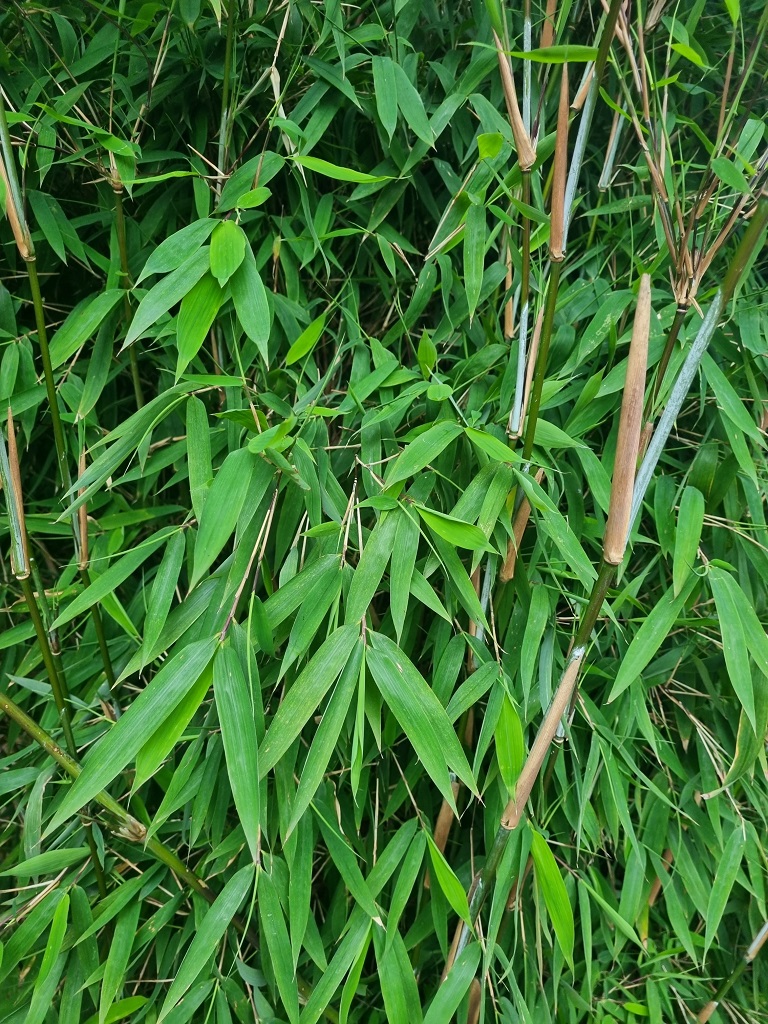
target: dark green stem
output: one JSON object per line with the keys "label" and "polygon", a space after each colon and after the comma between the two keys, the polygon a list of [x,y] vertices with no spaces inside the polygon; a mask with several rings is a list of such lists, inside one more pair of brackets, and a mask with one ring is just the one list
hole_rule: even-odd
{"label": "dark green stem", "polygon": [[540,341],[536,359],[535,371],[530,402],[528,411],[523,452],[523,463],[529,462],[533,448],[536,428],[541,402],[542,392],[557,300],[562,261],[551,261],[551,269]]}
{"label": "dark green stem", "polygon": [[[97,605],[93,605],[90,610],[104,667],[106,678],[111,692],[115,687],[116,679],[111,661],[100,610]],[[85,588],[91,585],[91,579],[87,566],[82,566],[79,571]]]}
{"label": "dark green stem", "polygon": [[43,366],[45,384],[53,425],[54,440],[58,459],[61,482],[65,490],[69,490],[71,480],[63,431],[55,386],[45,323],[43,304],[36,264],[36,259],[27,260],[27,269],[32,297]]}
{"label": "dark green stem", "polygon": [[688,305],[680,304],[677,308],[656,373],[653,387],[644,412],[644,417],[646,421],[650,418],[659,395],[670,359],[684,321],[689,309]]}
{"label": "dark green stem", "polygon": [[[229,0],[227,11],[227,31],[223,75],[221,113],[217,165],[219,172],[223,175],[226,158],[229,129],[229,105],[235,20],[237,9],[237,0]],[[220,176],[216,189],[220,192],[222,180]]]}
{"label": "dark green stem", "polygon": [[[124,313],[127,328],[130,324],[133,316],[129,293],[130,281],[125,220],[123,204],[122,189],[114,188],[115,199],[116,231],[121,264],[121,285],[124,290]],[[129,347],[130,366],[137,408],[142,408],[145,403],[139,375],[138,364],[135,345]]]}
{"label": "dark green stem", "polygon": [[765,922],[747,951],[728,977],[720,984],[713,998],[700,1012],[696,1018],[698,1022],[707,1022],[711,1016],[736,982],[753,962],[768,939],[768,922]]}
{"label": "dark green stem", "polygon": [[72,729],[70,713],[63,684],[57,670],[47,634],[38,609],[33,589],[29,578],[22,578],[20,582],[25,599],[37,638],[46,671],[52,690],[64,734],[67,747],[73,757],[76,753],[76,746]]}

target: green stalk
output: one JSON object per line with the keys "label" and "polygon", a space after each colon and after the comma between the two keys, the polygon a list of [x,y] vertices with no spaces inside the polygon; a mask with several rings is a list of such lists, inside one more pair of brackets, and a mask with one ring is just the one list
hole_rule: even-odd
{"label": "green stalk", "polygon": [[552,261],[540,342],[538,351],[527,419],[523,451],[523,463],[529,463],[533,448],[536,426],[540,408],[546,365],[551,339],[561,271],[562,261]]}
{"label": "green stalk", "polygon": [[36,259],[33,249],[31,257],[26,260],[27,270],[32,296],[46,390],[52,419],[54,438],[58,461],[60,478],[65,491],[69,490],[72,482],[68,463],[66,447],[54,379],[46,330],[43,304],[36,264]]}
{"label": "green stalk", "polygon": [[655,376],[654,384],[644,412],[644,420],[650,421],[655,404],[658,399],[669,362],[685,318],[689,310],[689,305],[680,304],[677,308]]}
{"label": "green stalk", "polygon": [[[122,191],[122,183],[116,177],[113,169],[112,185],[115,197],[115,224],[121,263],[121,270],[122,286],[124,290],[124,311],[126,326],[130,325],[133,315],[129,292],[130,286],[130,278],[127,247],[127,241]],[[145,403],[139,373],[135,344],[129,347],[130,366],[137,408],[142,408]]]}
{"label": "green stalk", "polygon": [[[222,98],[217,161],[217,169],[223,173],[228,144],[229,122],[229,104],[235,20],[237,9],[237,0],[229,0],[227,8],[227,29],[222,89]],[[217,183],[217,190],[221,191],[221,177]]]}
{"label": "green stalk", "polygon": [[[528,328],[530,311],[531,223],[530,219],[526,214],[521,213],[522,227],[520,309],[518,349],[514,405],[509,418],[509,432],[512,437],[519,435],[522,425],[524,392],[525,388],[525,373],[528,349]],[[531,171],[522,171],[522,202],[530,206],[531,192]]]}
{"label": "green stalk", "polygon": [[696,1018],[698,1024],[704,1024],[709,1020],[719,1005],[736,982],[755,959],[768,938],[768,920],[763,925],[738,964],[727,978],[720,985],[713,998],[699,1013]]}
{"label": "green stalk", "polygon": [[19,580],[33,625],[40,649],[46,671],[52,690],[65,738],[67,748],[74,757],[76,750],[76,746],[72,729],[70,711],[67,702],[68,696],[65,691],[58,673],[47,635],[36,601],[32,585],[28,577]]}
{"label": "green stalk", "polygon": [[[112,664],[100,611],[97,605],[93,605],[90,609],[107,681],[110,691],[114,691],[116,684],[116,678]],[[84,587],[88,587],[92,584],[87,566],[82,565],[79,570]]]}

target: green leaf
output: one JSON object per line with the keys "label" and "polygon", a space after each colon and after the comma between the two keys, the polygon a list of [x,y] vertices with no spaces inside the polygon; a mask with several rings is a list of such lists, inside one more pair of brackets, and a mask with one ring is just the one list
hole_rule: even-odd
{"label": "green leaf", "polygon": [[435,367],[437,360],[437,350],[428,332],[424,330],[419,341],[417,352],[417,359],[425,379],[429,379]]}
{"label": "green leaf", "polygon": [[391,176],[373,175],[331,163],[319,158],[308,156],[293,156],[292,160],[296,163],[315,172],[338,181],[351,182],[362,184],[372,184],[389,180]]}
{"label": "green leaf", "polygon": [[355,625],[345,625],[335,630],[324,642],[295,681],[281,703],[264,739],[260,753],[259,771],[261,779],[275,766],[297,737],[345,666],[359,637],[359,627]]}
{"label": "green leaf", "polygon": [[742,195],[748,195],[751,191],[749,183],[741,170],[730,160],[724,157],[716,157],[712,159],[712,169],[717,176],[728,188],[733,190]]}
{"label": "green leaf", "polygon": [[737,824],[730,836],[717,866],[717,870],[710,892],[706,916],[705,955],[716,935],[741,864],[745,846],[745,836],[743,828]]}
{"label": "green leaf", "polygon": [[552,540],[560,552],[563,558],[582,582],[586,585],[596,579],[597,574],[592,563],[587,557],[569,524],[534,478],[524,473],[516,471],[516,476],[531,505],[541,513],[543,529]]}
{"label": "green leaf", "polygon": [[687,485],[680,501],[677,523],[673,561],[673,591],[675,595],[679,594],[694,567],[696,561],[703,523],[705,508],[704,496],[698,488]]}
{"label": "green leaf", "polygon": [[271,478],[271,470],[263,468],[265,464],[247,449],[238,449],[228,455],[214,478],[206,499],[195,545],[194,566],[190,588],[194,588],[211,566],[231,536],[239,518],[253,478],[258,470],[259,478],[263,477],[263,487],[257,487],[264,494]]}
{"label": "green leaf", "polygon": [[452,421],[443,421],[430,427],[407,446],[397,459],[391,464],[385,476],[385,486],[390,487],[420,472],[431,462],[454,440],[463,432],[462,426]]}
{"label": "green leaf", "polygon": [[209,692],[212,680],[212,672],[209,664],[191,688],[157,729],[153,731],[142,745],[136,756],[136,769],[132,788],[134,792],[155,774],[176,745],[203,701]]}
{"label": "green leaf", "polygon": [[614,683],[607,700],[609,704],[618,697],[633,681],[639,677],[663,643],[698,581],[696,577],[692,576],[676,596],[671,588],[657,601],[635,634],[622,660]]}
{"label": "green leaf", "polygon": [[67,361],[93,335],[124,294],[123,290],[113,288],[85,300],[77,305],[54,335],[50,345],[50,356],[52,367],[55,369]]}
{"label": "green leaf", "polygon": [[247,246],[244,259],[239,268],[230,279],[230,287],[237,317],[248,338],[255,343],[265,364],[269,364],[268,348],[272,319],[270,308],[265,287],[257,268],[251,249]]}
{"label": "green leaf", "polygon": [[151,253],[138,279],[138,285],[148,276],[159,273],[165,274],[176,270],[196,253],[212,233],[217,224],[214,219],[204,218],[187,225],[163,240]]}
{"label": "green leaf", "polygon": [[517,781],[525,759],[525,748],[522,725],[517,710],[506,693],[494,734],[496,754],[502,779],[510,797],[514,794]]}
{"label": "green leaf", "polygon": [[107,595],[112,593],[130,576],[134,573],[153,552],[178,531],[176,527],[166,527],[119,559],[72,601],[53,623],[54,628],[62,626],[104,599]]}
{"label": "green leaf", "polygon": [[472,926],[466,892],[440,850],[428,832],[426,835],[434,876],[448,902],[457,915],[470,927]]}
{"label": "green leaf", "polygon": [[224,294],[218,282],[211,273],[207,273],[183,296],[177,323],[177,335],[178,357],[176,372],[177,379],[196,356],[207,336],[224,298]]}
{"label": "green leaf", "polygon": [[367,664],[380,692],[406,734],[429,776],[455,811],[455,803],[449,771],[453,771],[475,793],[476,787],[472,773],[463,750],[440,702],[414,665],[390,639],[379,633],[368,633],[373,647],[367,654]]}
{"label": "green leaf", "polygon": [[232,920],[251,888],[254,876],[254,865],[247,865],[232,876],[203,918],[201,923],[195,931],[193,939],[171,984],[157,1020],[159,1024],[165,1019],[197,979],[210,959],[214,955]]}
{"label": "green leaf", "polygon": [[141,668],[147,664],[149,652],[153,649],[165,625],[179,578],[186,546],[185,532],[179,531],[170,537],[161,563],[158,569],[150,592],[147,613],[145,617]]}
{"label": "green leaf", "polygon": [[286,357],[286,365],[291,365],[308,355],[313,349],[322,335],[325,326],[326,318],[326,313],[312,321],[291,346]]}
{"label": "green leaf", "polygon": [[734,758],[723,784],[724,788],[730,786],[739,779],[751,773],[757,760],[765,750],[765,737],[768,732],[768,680],[761,675],[754,683],[756,730],[752,728],[748,718],[742,709],[740,714]]}
{"label": "green leaf", "polygon": [[390,142],[397,125],[397,95],[394,63],[390,57],[384,56],[372,56],[373,79],[377,113],[382,126]]}
{"label": "green leaf", "polygon": [[[108,1011],[103,1024],[112,1024],[130,1017],[145,1005],[148,1001],[147,996],[132,996],[120,1000],[114,1003]],[[83,1024],[99,1024],[99,1016],[97,1012],[87,1019]]]}
{"label": "green leaf", "polygon": [[475,428],[466,427],[465,432],[470,441],[479,449],[483,451],[496,461],[507,463],[520,462],[519,457],[500,440],[493,435]]}
{"label": "green leaf", "polygon": [[225,755],[227,771],[235,805],[254,863],[258,863],[260,844],[260,795],[257,738],[252,695],[237,654],[229,644],[224,644],[216,653],[213,664],[213,685]]}
{"label": "green leaf", "polygon": [[351,655],[341,674],[323,714],[302,769],[298,787],[294,801],[291,820],[288,829],[288,834],[292,833],[315,796],[329,763],[351,704],[359,678],[363,657],[363,644],[354,646]]}
{"label": "green leaf", "polygon": [[242,229],[234,220],[225,220],[216,226],[211,236],[210,253],[210,272],[222,288],[241,265],[245,257],[245,252],[247,245],[247,239]]}
{"label": "green leaf", "polygon": [[470,205],[466,214],[463,250],[463,274],[467,299],[469,318],[471,324],[477,306],[482,285],[484,266],[486,235],[486,214],[484,204],[478,202]]}
{"label": "green leaf", "polygon": [[24,1024],[42,1024],[50,1008],[67,959],[66,954],[61,955],[67,928],[67,919],[70,903],[69,895],[65,894],[56,909],[40,967],[35,982]]}
{"label": "green leaf", "polygon": [[538,63],[554,64],[591,62],[596,60],[598,55],[598,48],[583,45],[570,44],[566,45],[557,45],[541,48],[536,48],[526,51],[511,51],[510,56],[524,60],[528,60]]}
{"label": "green leaf", "polygon": [[446,978],[441,984],[424,1017],[424,1024],[442,1024],[453,1019],[455,1013],[465,996],[477,972],[482,952],[480,943],[472,943],[466,947],[454,962]]}
{"label": "green leaf", "polygon": [[699,68],[704,69],[708,67],[698,52],[688,44],[679,42],[672,43],[670,48],[684,57]]}
{"label": "green leaf", "polygon": [[484,549],[486,545],[486,539],[484,533],[478,527],[446,514],[426,508],[416,503],[415,508],[422,519],[432,530],[455,547],[471,549]]}
{"label": "green leaf", "polygon": [[187,460],[191,501],[195,517],[200,520],[210,484],[213,479],[210,432],[207,413],[204,403],[193,394],[186,402],[187,443]]}
{"label": "green leaf", "polygon": [[752,676],[749,664],[748,651],[738,600],[734,598],[734,590],[739,588],[730,575],[725,570],[713,565],[708,572],[721,632],[726,668],[734,690],[753,729],[756,729],[755,701]]}
{"label": "green leaf", "polygon": [[[300,608],[291,632],[289,642],[281,661],[278,677],[280,680],[299,657],[303,657],[319,633],[324,619],[331,609],[337,606],[344,576],[340,570],[330,581],[322,580],[315,584]],[[335,620],[335,608],[331,616]]]}
{"label": "green leaf", "polygon": [[747,411],[744,405],[728,379],[709,354],[705,352],[702,358],[702,366],[706,376],[724,413],[736,427],[759,444],[764,446],[764,438],[757,425]]}
{"label": "green leaf", "polygon": [[398,644],[405,624],[413,577],[420,540],[420,531],[418,525],[408,513],[403,510],[395,516],[396,530],[392,548],[390,570],[390,608],[395,629]]}
{"label": "green leaf", "polygon": [[556,860],[546,841],[538,832],[531,828],[531,836],[532,840],[531,851],[537,883],[539,886],[562,953],[573,971],[574,967],[573,957],[575,934],[573,912]]}
{"label": "green leaf", "polygon": [[45,852],[23,861],[0,872],[0,877],[9,876],[20,878],[31,878],[36,876],[57,873],[83,860],[88,854],[87,847],[76,849],[64,848]]}
{"label": "green leaf", "polygon": [[120,913],[112,934],[101,987],[98,1016],[99,1024],[106,1024],[110,1010],[118,993],[123,986],[133,944],[136,934],[136,929],[141,909],[141,900],[136,900]]}
{"label": "green leaf", "polygon": [[263,872],[259,874],[258,889],[258,903],[262,934],[283,1006],[291,1024],[297,1024],[299,1017],[299,995],[294,976],[294,969],[289,938],[284,917],[273,881],[269,874]]}
{"label": "green leaf", "polygon": [[236,208],[241,209],[251,209],[260,206],[270,198],[272,194],[271,190],[265,186],[259,186],[243,194],[237,201]]}
{"label": "green leaf", "polygon": [[196,249],[179,267],[151,288],[149,292],[142,298],[132,320],[123,345],[124,349],[143,336],[153,326],[158,323],[162,316],[183,299],[209,269],[210,260],[208,247]]}
{"label": "green leaf", "polygon": [[497,132],[479,134],[477,138],[478,146],[478,154],[480,160],[489,159],[495,159],[500,153],[504,143],[504,136]]}
{"label": "green leaf", "polygon": [[402,66],[396,62],[392,62],[392,69],[394,74],[397,98],[397,104],[403,116],[404,121],[417,137],[431,147],[434,143],[434,136],[424,106],[421,96],[408,77]]}
{"label": "green leaf", "polygon": [[360,622],[365,615],[381,582],[388,561],[393,548],[398,521],[397,517],[389,513],[384,513],[373,529],[361,553],[360,559],[353,575],[346,599],[346,622]]}
{"label": "green leaf", "polygon": [[162,724],[202,675],[211,659],[217,642],[216,638],[207,638],[188,645],[167,661],[149,684],[139,694],[127,710],[102,738],[94,745],[84,759],[82,772],[66,792],[58,809],[46,832],[51,833],[108,785],[133,760],[148,736]]}

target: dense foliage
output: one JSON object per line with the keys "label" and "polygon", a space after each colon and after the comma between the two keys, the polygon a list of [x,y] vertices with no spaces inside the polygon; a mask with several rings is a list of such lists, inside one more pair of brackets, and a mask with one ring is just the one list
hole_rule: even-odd
{"label": "dense foliage", "polygon": [[[766,12],[760,0],[639,4],[534,3],[528,32],[521,7],[409,0],[352,6],[333,1],[187,0],[9,3],[0,12],[1,147],[0,397],[11,410],[0,458],[3,479],[0,798],[0,1020],[12,1024],[190,1021],[515,1022],[766,1020],[768,968],[756,955],[766,910],[768,642],[765,426],[768,421],[766,266]],[[602,546],[620,462],[631,486],[636,458],[617,440],[632,331],[641,336],[647,273],[652,305],[641,459],[651,474],[617,569]],[[496,833],[537,735],[544,756],[519,823]],[[541,721],[572,665],[582,676],[551,745]],[[656,464],[648,443],[665,410],[673,428]],[[573,661],[579,621],[588,648]],[[568,232],[562,263],[555,221]],[[532,402],[522,420],[525,368]]]}

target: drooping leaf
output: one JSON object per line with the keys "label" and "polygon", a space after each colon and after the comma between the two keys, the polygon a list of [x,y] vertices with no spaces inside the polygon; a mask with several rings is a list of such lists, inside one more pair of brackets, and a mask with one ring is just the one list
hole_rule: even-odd
{"label": "drooping leaf", "polygon": [[574,965],[573,958],[575,935],[573,911],[557,862],[546,840],[536,831],[531,829],[532,838],[531,853],[533,860],[537,883],[540,887],[559,945],[564,956],[573,969]]}
{"label": "drooping leaf", "polygon": [[258,747],[252,696],[238,656],[232,646],[226,643],[217,650],[213,663],[213,678],[214,692],[221,729],[228,775],[237,811],[254,863],[259,862],[260,836],[260,799]]}
{"label": "drooping leaf", "polygon": [[168,1016],[199,976],[208,960],[216,951],[227,929],[253,884],[254,870],[253,865],[247,865],[231,877],[206,913],[169,988],[158,1017],[158,1024]]}
{"label": "drooping leaf", "polygon": [[448,770],[455,772],[472,791],[476,788],[472,773],[461,746],[441,704],[414,665],[390,639],[379,633],[372,633],[371,638],[372,647],[367,656],[367,663],[378,687],[416,751],[430,777],[451,806],[456,807]]}
{"label": "drooping leaf", "polygon": [[65,794],[47,830],[53,831],[110,783],[136,755],[149,734],[161,724],[194,685],[209,663],[217,642],[215,638],[205,638],[183,648],[165,663],[158,673],[136,698],[128,709],[84,758],[82,772]]}

